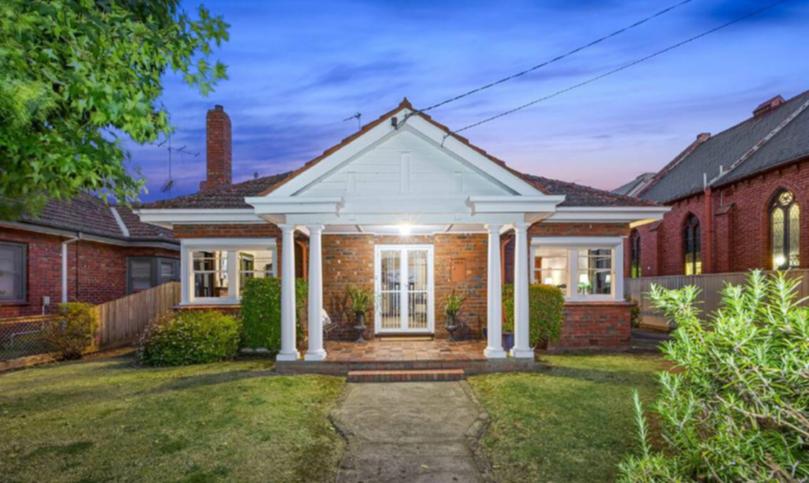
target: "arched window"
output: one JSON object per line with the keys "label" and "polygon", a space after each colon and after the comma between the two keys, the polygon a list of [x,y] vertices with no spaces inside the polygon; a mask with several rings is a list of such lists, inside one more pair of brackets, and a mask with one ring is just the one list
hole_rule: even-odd
{"label": "arched window", "polygon": [[791,268],[798,267],[800,263],[799,245],[800,241],[800,231],[799,227],[800,209],[792,192],[783,189],[774,196],[769,208],[771,244],[772,268],[781,270]]}
{"label": "arched window", "polygon": [[685,275],[698,275],[702,273],[701,246],[701,239],[699,219],[691,213],[686,220],[683,230],[684,254],[684,271]]}
{"label": "arched window", "polygon": [[633,230],[630,235],[630,278],[638,278],[642,276],[641,261],[641,240],[639,232],[637,230]]}

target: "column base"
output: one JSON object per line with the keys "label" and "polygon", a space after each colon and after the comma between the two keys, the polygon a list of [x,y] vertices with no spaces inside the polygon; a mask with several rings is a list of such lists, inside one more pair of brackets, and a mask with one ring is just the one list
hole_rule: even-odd
{"label": "column base", "polygon": [[484,356],[489,359],[502,359],[507,357],[506,352],[501,348],[496,348],[488,347],[484,349]]}
{"label": "column base", "polygon": [[320,351],[315,351],[313,352],[307,351],[304,356],[304,361],[321,361],[325,360],[327,355],[326,351],[321,349]]}
{"label": "column base", "polygon": [[276,359],[276,361],[297,361],[299,358],[299,354],[296,350],[292,352],[286,353],[281,353],[277,354]]}
{"label": "column base", "polygon": [[510,352],[510,356],[514,358],[527,359],[534,359],[534,351],[530,349],[512,349]]}

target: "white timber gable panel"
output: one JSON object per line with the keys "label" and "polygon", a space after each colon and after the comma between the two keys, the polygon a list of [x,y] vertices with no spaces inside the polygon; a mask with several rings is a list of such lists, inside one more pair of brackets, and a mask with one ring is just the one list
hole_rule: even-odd
{"label": "white timber gable panel", "polygon": [[383,208],[386,212],[425,211],[466,211],[466,199],[472,196],[514,195],[512,191],[457,157],[426,140],[417,133],[405,127],[394,133],[314,182],[295,195],[301,198],[318,198],[341,197],[344,203],[342,212],[370,213]]}

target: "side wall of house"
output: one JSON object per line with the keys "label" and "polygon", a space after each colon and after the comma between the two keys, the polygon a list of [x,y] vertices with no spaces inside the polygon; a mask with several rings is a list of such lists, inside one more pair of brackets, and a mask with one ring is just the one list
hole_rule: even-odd
{"label": "side wall of house", "polygon": [[[641,238],[642,276],[680,275],[684,273],[683,226],[688,213],[694,214],[700,221],[704,273],[741,272],[756,268],[771,269],[771,246],[768,208],[774,194],[783,188],[792,191],[800,207],[800,268],[809,268],[809,186],[809,158],[800,162],[766,172],[729,185],[713,189],[710,194],[702,193],[672,203],[670,212],[665,215],[662,222],[638,228]],[[712,225],[713,233],[707,231]]]}
{"label": "side wall of house", "polygon": [[[179,258],[178,251],[155,248],[125,247],[87,241],[79,241],[68,244],[68,300],[97,304],[109,301],[126,295],[127,257],[142,256],[158,256],[170,258]],[[50,306],[44,308],[45,313],[54,311],[61,301],[62,285],[62,237],[0,227],[0,241],[19,243],[26,245],[26,301],[22,303],[0,304],[0,318],[43,314],[43,298],[50,297]]]}

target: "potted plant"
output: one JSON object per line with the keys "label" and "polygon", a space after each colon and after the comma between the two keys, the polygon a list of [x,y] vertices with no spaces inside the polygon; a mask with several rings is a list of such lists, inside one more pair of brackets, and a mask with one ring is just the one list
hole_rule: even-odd
{"label": "potted plant", "polygon": [[446,328],[452,340],[457,340],[456,334],[462,325],[458,320],[458,315],[465,298],[463,295],[456,294],[454,290],[447,296],[444,308],[444,312],[446,316]]}
{"label": "potted plant", "polygon": [[347,288],[347,292],[350,302],[350,308],[354,315],[355,319],[355,323],[354,328],[358,334],[357,342],[366,342],[363,337],[366,326],[365,323],[365,316],[370,306],[372,296],[369,290],[354,286],[350,286]]}

